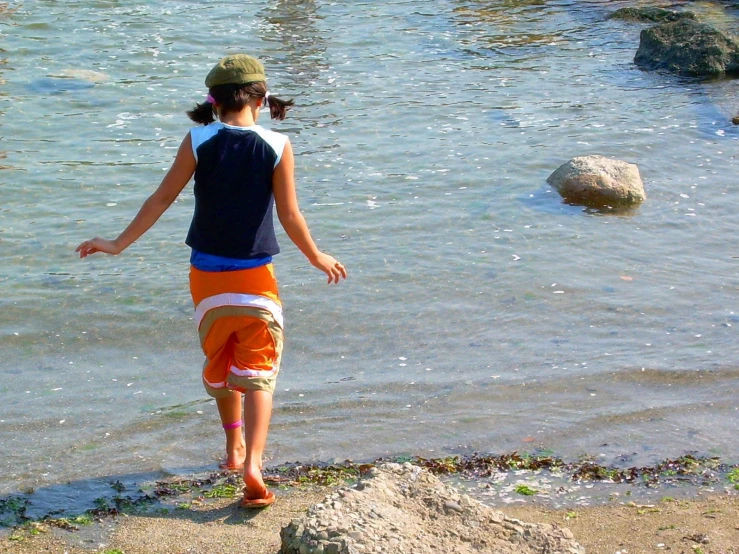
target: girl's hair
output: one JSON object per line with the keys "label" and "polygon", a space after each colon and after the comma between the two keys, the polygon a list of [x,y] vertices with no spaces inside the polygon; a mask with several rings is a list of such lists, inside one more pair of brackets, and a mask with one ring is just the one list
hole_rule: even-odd
{"label": "girl's hair", "polygon": [[[221,116],[231,112],[239,112],[245,107],[251,97],[264,98],[267,93],[267,87],[265,81],[258,81],[240,85],[230,84],[217,85],[209,89],[209,94],[219,105]],[[186,112],[190,119],[197,123],[206,125],[215,121],[213,104],[207,101],[197,104],[194,108]],[[268,95],[267,100],[271,118],[275,119],[284,120],[287,112],[294,104],[294,100],[283,100],[272,95]]]}

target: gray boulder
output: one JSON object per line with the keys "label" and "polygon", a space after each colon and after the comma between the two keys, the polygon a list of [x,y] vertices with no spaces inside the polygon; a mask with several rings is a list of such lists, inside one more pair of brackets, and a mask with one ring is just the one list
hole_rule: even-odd
{"label": "gray boulder", "polygon": [[353,487],[341,489],[309,509],[306,515],[293,521],[281,530],[281,554],[368,554],[376,552],[430,554],[584,554],[584,549],[575,541],[571,532],[555,525],[526,523],[509,517],[447,486],[426,470],[410,464],[386,464],[372,470]]}
{"label": "gray boulder", "polygon": [[609,206],[615,208],[632,206],[640,203],[647,198],[637,165],[596,155],[581,157],[575,157],[561,166],[547,178],[547,182],[555,188],[567,203],[595,207]]}
{"label": "gray boulder", "polygon": [[662,8],[654,7],[629,7],[619,9],[610,14],[606,19],[617,19],[630,21],[647,22],[670,22],[682,19],[697,19],[695,14],[691,12],[679,12]]}
{"label": "gray boulder", "polygon": [[666,70],[683,75],[696,76],[714,76],[723,74],[734,75],[739,74],[739,44],[735,39],[710,25],[686,19],[660,24],[642,31],[640,37],[640,44],[634,59],[635,63],[643,69],[656,70]]}

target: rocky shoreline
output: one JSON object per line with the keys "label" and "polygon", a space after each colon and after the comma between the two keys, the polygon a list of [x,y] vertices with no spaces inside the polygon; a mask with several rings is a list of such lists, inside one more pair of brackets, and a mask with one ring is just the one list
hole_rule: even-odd
{"label": "rocky shoreline", "polygon": [[[694,495],[702,492],[739,491],[739,465],[731,465],[716,457],[706,457],[691,453],[647,466],[630,466],[631,457],[625,455],[616,460],[619,465],[605,465],[596,458],[587,456],[568,462],[546,451],[538,450],[532,453],[480,454],[435,458],[411,457],[381,458],[371,462],[287,463],[266,468],[264,478],[268,486],[282,490],[310,485],[333,487],[355,482],[372,469],[387,463],[410,463],[451,481],[477,498],[493,498],[492,503],[513,501],[511,496],[531,496],[539,500],[549,499],[552,507],[581,505],[583,500],[573,497],[587,491],[586,497],[598,503],[597,497],[623,496],[643,500],[661,490],[665,494]],[[243,484],[239,475],[223,470],[150,481],[130,481],[111,478],[103,487],[108,493],[87,499],[88,508],[75,510],[58,504],[53,498],[63,498],[65,494],[79,497],[74,484],[69,484],[66,494],[57,490],[51,500],[38,491],[0,497],[0,527],[21,532],[29,526],[38,524],[72,530],[94,519],[187,509],[202,499],[232,498],[238,495]],[[84,488],[100,489],[87,482]]]}
{"label": "rocky shoreline", "polygon": [[[9,540],[7,533],[0,536],[0,553],[35,554],[46,552],[63,554],[203,554],[229,554],[235,552],[247,554],[277,554],[282,546],[281,532],[295,521],[305,517],[317,504],[323,504],[341,489],[340,485],[307,485],[277,490],[278,501],[268,509],[246,511],[238,508],[238,498],[203,498],[184,509],[98,519],[74,532],[40,524],[35,534],[26,533],[18,540]],[[688,500],[663,495],[650,504],[635,502],[621,496],[608,503],[555,509],[541,505],[534,496],[517,496],[515,504],[492,504],[511,520],[530,521],[569,529],[577,542],[590,554],[651,554],[658,552],[689,554],[739,554],[739,494],[732,491],[707,494],[696,493]]]}
{"label": "rocky shoreline", "polygon": [[[132,491],[115,482],[116,495],[79,517],[48,516],[0,531],[0,553],[34,554],[39,552],[124,554],[252,552],[294,554],[393,552],[467,551],[532,552],[594,552],[632,554],[668,550],[693,554],[739,554],[739,468],[721,463],[718,459],[686,456],[647,468],[607,468],[588,460],[567,464],[556,458],[513,453],[499,456],[476,456],[405,461],[326,465],[292,464],[269,469],[270,487],[277,492],[278,502],[266,510],[239,510],[240,477],[222,473],[191,479],[176,479],[160,482],[136,501]],[[0,510],[7,517],[8,498]]]}

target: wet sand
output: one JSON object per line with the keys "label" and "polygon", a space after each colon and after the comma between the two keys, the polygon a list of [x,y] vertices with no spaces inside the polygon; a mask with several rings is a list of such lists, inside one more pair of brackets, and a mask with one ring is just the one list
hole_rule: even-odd
{"label": "wet sand", "polygon": [[[176,510],[168,513],[108,518],[74,532],[48,528],[34,536],[25,536],[23,540],[11,541],[5,535],[0,542],[0,552],[19,554],[57,553],[86,554],[93,552],[112,554],[228,554],[232,553],[249,554],[278,553],[281,528],[325,496],[333,488],[316,486],[278,491],[278,500],[272,507],[259,511],[239,510],[237,499],[208,500],[185,510]],[[694,554],[739,554],[739,494],[732,493],[681,500],[664,499],[654,504],[640,504],[621,501],[607,505],[552,510],[528,503],[496,507],[511,516],[529,522],[554,524],[569,528],[589,554],[643,554],[659,552]]]}

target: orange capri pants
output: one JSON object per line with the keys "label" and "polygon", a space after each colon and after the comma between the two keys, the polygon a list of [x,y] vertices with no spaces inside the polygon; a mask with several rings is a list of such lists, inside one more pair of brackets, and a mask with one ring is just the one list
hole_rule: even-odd
{"label": "orange capri pants", "polygon": [[283,320],[282,309],[272,263],[257,268],[223,272],[206,272],[190,266],[190,289],[195,308],[195,317],[201,346],[206,358],[202,374],[203,383],[209,395],[216,398],[228,396],[232,391],[261,390],[274,392],[283,345]]}

